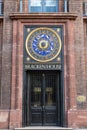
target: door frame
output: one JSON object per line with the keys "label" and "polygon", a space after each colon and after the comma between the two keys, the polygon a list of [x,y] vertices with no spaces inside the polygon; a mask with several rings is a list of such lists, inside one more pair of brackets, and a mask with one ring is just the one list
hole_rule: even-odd
{"label": "door frame", "polygon": [[[24,98],[23,103],[23,120],[24,118],[23,122],[23,126],[30,126],[31,119],[30,114],[30,98],[31,94],[30,93],[31,89],[30,91],[31,88],[29,87],[30,85],[30,81],[31,83],[30,78],[29,74],[30,76],[29,71],[28,69],[25,73],[25,79],[24,77],[25,87],[26,85],[25,89],[27,89],[22,91],[26,94],[23,94],[24,96],[23,100]],[[64,110],[63,112],[64,108],[64,104],[63,97],[64,99],[63,89],[64,87],[60,85],[63,85],[62,80],[63,82],[62,75],[62,71],[57,70],[57,73],[59,73],[59,79],[57,79],[57,80],[57,84],[59,81],[58,80],[60,80],[60,82],[59,85],[60,83],[59,89],[60,93],[59,91],[60,95],[59,99],[58,98],[58,94],[57,97],[56,96],[57,100],[58,103],[58,99],[59,100],[60,100],[59,103],[60,101],[59,105],[60,103],[60,109],[62,110],[59,110],[60,111],[60,115],[58,115],[58,104],[57,102],[56,106],[57,104],[57,123],[60,122],[60,124],[55,125],[58,126],[63,126],[64,112],[63,114]],[[25,100],[25,95],[29,96],[28,97],[29,101],[28,99],[27,102],[25,101],[26,99]],[[26,118],[27,114],[29,115],[28,122],[27,122]],[[29,103],[29,108],[24,107],[27,106],[25,105]],[[56,70],[45,70],[48,71],[54,72]],[[29,112],[26,114],[24,113],[26,113],[25,110]],[[56,84],[57,90],[58,93],[58,88]],[[28,94],[27,94],[28,90],[30,92]],[[34,70],[32,71],[36,71],[38,70]],[[27,85],[27,81],[28,83],[29,85]],[[45,71],[44,69],[43,71]],[[39,126],[38,124],[37,126]]]}
{"label": "door frame", "polygon": [[[25,85],[23,78],[27,75],[23,73],[24,69],[23,59],[24,55],[23,51],[24,45],[24,30],[23,30],[25,25],[36,26],[42,26],[40,25],[49,26],[49,25],[56,26],[63,26],[63,30],[64,30],[62,34],[64,38],[64,76],[62,73],[64,80],[63,78],[64,82],[63,93],[64,93],[63,98],[64,105],[63,114],[63,126],[67,127],[68,126],[72,126],[73,125],[75,120],[74,120],[71,123],[72,114],[74,115],[74,119],[76,119],[77,117],[76,115],[75,117],[76,99],[76,87],[75,72],[75,68],[74,63],[75,65],[74,48],[74,25],[75,19],[78,17],[74,14],[66,14],[66,15],[61,13],[61,14],[38,14],[25,14],[25,17],[24,14],[19,14],[13,13],[15,14],[10,14],[10,17],[13,21],[13,40],[12,49],[13,47],[12,54],[12,71],[11,96],[11,108],[9,116],[8,116],[10,119],[9,127],[15,126],[15,124],[17,124],[16,127],[22,127],[24,123],[23,122],[23,88]],[[15,115],[19,118],[18,122],[17,120],[15,120],[12,122],[13,119],[11,115],[13,114],[13,108]],[[71,34],[70,32],[72,32],[72,36]],[[73,96],[72,94],[73,91]],[[71,48],[73,49],[70,49]]]}
{"label": "door frame", "polygon": [[[62,101],[61,106],[62,106],[61,109],[62,113],[61,111],[61,116],[60,121],[61,119],[60,123],[61,121],[60,125],[61,124],[60,126],[65,126],[65,96],[64,83],[64,39],[63,35],[64,31],[63,25],[55,25],[54,27],[60,27],[61,29],[61,34],[60,35],[62,42],[61,56],[61,68],[60,72],[61,70],[60,76],[61,80],[60,78],[61,84],[61,90],[60,91],[61,95],[60,99],[61,97],[61,103]],[[23,73],[24,71],[23,75],[24,77],[24,81],[23,80],[24,85],[22,86],[26,86],[27,85],[24,83],[25,82],[26,78],[26,72],[30,69],[24,69]],[[22,110],[23,110],[23,118],[24,120],[24,106]],[[23,127],[24,126],[26,126],[24,122],[23,120]],[[47,27],[53,27],[52,25],[47,26],[46,24]],[[26,55],[24,50],[24,57]],[[41,27],[39,26],[37,25],[36,27]],[[24,36],[25,39],[26,35],[25,37],[26,33]],[[42,27],[43,26],[45,25],[40,26]],[[24,90],[23,91],[24,93]],[[24,98],[23,99],[24,101]]]}

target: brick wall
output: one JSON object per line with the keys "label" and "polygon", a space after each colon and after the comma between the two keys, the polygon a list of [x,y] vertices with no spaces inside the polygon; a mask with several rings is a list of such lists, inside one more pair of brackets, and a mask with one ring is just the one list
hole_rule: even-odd
{"label": "brick wall", "polygon": [[[0,87],[1,91],[0,96],[1,99],[0,100],[0,126],[1,130],[3,128],[9,128],[9,119],[10,121],[9,116],[10,112],[9,107],[10,109],[11,91],[11,65],[12,65],[11,63],[12,55],[11,57],[12,53],[12,20],[9,19],[9,14],[10,12],[14,12],[15,10],[15,5],[16,5],[14,0],[8,0],[10,1],[4,0],[4,9],[3,24],[3,31],[0,30],[0,33],[2,32],[3,33],[2,38],[0,40],[0,55],[2,51],[2,58],[1,60],[1,54],[0,57],[0,76],[1,80]],[[2,39],[2,46],[1,45],[1,41]],[[0,29],[1,29],[1,23],[0,25]],[[2,48],[2,49],[1,51],[1,46]],[[1,65],[2,63],[2,67]]]}
{"label": "brick wall", "polygon": [[[83,2],[87,2],[87,0],[81,1],[83,0],[71,0],[69,3],[69,10],[70,12],[74,12],[77,13],[78,16],[75,22],[75,36],[74,34],[75,40],[74,52],[75,58],[75,69],[76,85],[76,94],[77,92],[76,98],[77,104],[77,108],[76,108],[73,110],[68,111],[68,126],[79,127],[83,128],[87,128],[87,123],[86,119],[87,115],[87,110],[86,112],[87,108],[87,66],[86,68],[87,64],[87,44],[86,29],[87,25],[86,22],[83,21]],[[84,98],[82,102],[81,99],[81,98]]]}
{"label": "brick wall", "polygon": [[[76,72],[76,85],[77,95],[76,99],[79,95],[85,96],[86,98],[86,79],[87,81],[86,76],[85,65],[86,67],[85,60],[85,53],[84,42],[84,38],[83,23],[83,1],[81,0],[77,1],[79,0],[71,0],[69,4],[70,4],[70,6],[69,11],[72,12],[77,13],[78,16],[75,22],[75,66],[76,70],[75,68]],[[83,109],[87,107],[87,103],[85,102],[78,102],[77,100],[77,105],[78,109]]]}
{"label": "brick wall", "polygon": [[9,13],[14,12],[15,10],[15,4],[14,0],[8,0],[10,1],[4,0],[4,13],[3,28],[3,39],[2,54],[2,71],[1,86],[1,108],[6,109],[10,108],[10,99],[11,83],[11,63],[12,47],[12,22],[9,18]]}
{"label": "brick wall", "polygon": [[[85,21],[83,21],[84,29],[83,27],[84,31],[84,46],[85,58],[85,67],[86,77],[85,75],[86,79],[86,99],[87,97],[87,20]],[[87,2],[87,0],[83,0],[83,2]]]}
{"label": "brick wall", "polygon": [[[21,51],[20,50],[22,50],[21,44],[16,40],[20,40],[22,44],[21,35],[23,38],[23,31],[22,24],[20,26],[20,20],[14,20],[14,22],[10,19],[9,14],[10,13],[18,12],[19,10],[19,5],[18,0],[4,0],[4,15],[3,26],[3,30],[1,33],[2,25],[1,21],[0,23],[0,77],[1,97],[1,103],[0,120],[0,128],[8,128],[10,125],[10,128],[18,127],[20,126],[19,122],[20,118],[20,111],[18,111],[14,110],[21,107],[20,102],[22,102],[22,98],[20,95],[20,85],[22,88],[22,78],[19,79],[19,81],[17,80],[22,73],[23,68],[21,68],[22,64],[22,57],[23,56]],[[75,80],[74,84],[73,81],[72,84],[68,83],[67,84],[66,89],[69,96],[67,101],[66,99],[66,104],[68,104],[68,106],[66,112],[67,117],[66,118],[68,121],[68,126],[73,127],[87,127],[87,122],[86,117],[87,113],[86,108],[87,110],[87,102],[85,99],[84,101],[78,100],[79,95],[87,98],[87,22],[84,22],[84,25],[83,22],[83,2],[87,2],[87,0],[70,0],[69,3],[69,9],[70,13],[75,13],[78,15],[73,27],[73,22],[68,21],[67,24],[63,23],[66,29],[65,31],[64,38],[66,42],[67,40],[67,43],[65,42],[65,48],[67,48],[65,53],[67,60],[66,58],[66,71],[67,71],[65,76],[67,75],[72,76],[70,79],[70,77],[67,79],[71,80],[66,82],[71,82],[74,76],[73,74],[73,70],[70,70],[71,74],[69,75],[69,70],[67,70],[75,67]],[[23,12],[26,13],[28,12],[28,1],[24,0],[23,1]],[[63,0],[60,0],[59,5],[59,12],[63,12]],[[33,21],[32,19],[28,22],[28,18],[23,24],[25,23],[32,25],[33,25]],[[59,23],[65,22],[63,18],[62,20],[58,21],[56,20],[54,21],[55,25]],[[72,56],[71,50],[72,46],[74,49],[74,56]],[[75,96],[75,92],[73,92],[75,88],[74,88],[76,84],[76,98]],[[16,54],[16,51],[19,51],[17,54],[21,56],[21,58],[18,56]],[[13,110],[10,112],[9,110],[10,106]],[[74,30],[74,39],[73,37],[72,30]],[[74,57],[76,58],[74,59],[69,59],[67,58]],[[20,62],[21,63],[16,62],[15,64],[16,57],[18,62],[19,60]],[[35,24],[39,24],[37,19]],[[14,86],[13,91],[12,89],[12,85]],[[73,40],[75,44],[71,45],[73,43]],[[43,24],[44,19],[41,24]],[[71,66],[67,66],[71,64],[72,62]],[[12,72],[12,66],[13,68],[14,68]],[[13,93],[13,99],[12,97],[11,99],[12,95]],[[75,105],[75,100],[77,103]],[[49,23],[51,24],[50,21],[49,19]],[[2,37],[2,33],[3,31],[3,36]],[[11,34],[14,33],[14,36]],[[14,63],[14,66],[11,65]],[[18,120],[15,119],[18,117]],[[18,48],[19,50],[15,50]],[[16,77],[16,73],[17,75],[18,77]],[[71,87],[73,88],[71,91]],[[65,39],[66,36],[67,39]],[[14,45],[11,44],[15,43],[14,44]],[[69,45],[66,44],[69,43],[67,44],[71,44]],[[12,53],[15,52],[15,54]],[[15,77],[15,79],[12,78]],[[67,28],[68,25],[68,30]],[[74,62],[71,61],[73,60]]]}
{"label": "brick wall", "polygon": [[[84,42],[85,54],[85,65],[86,63],[85,67],[86,77],[85,75],[86,79],[86,97],[87,95],[87,21],[84,21]],[[87,108],[87,107],[86,106],[86,108]]]}
{"label": "brick wall", "polygon": [[63,2],[64,4],[63,0],[60,0],[58,4],[60,5],[58,5],[59,9],[59,12],[63,12],[64,8],[64,5]]}
{"label": "brick wall", "polygon": [[[2,31],[3,25],[1,24],[3,24],[1,20],[0,25],[0,98],[1,96],[1,76],[2,64],[2,33],[3,29]],[[1,97],[0,99],[0,107],[1,105]]]}

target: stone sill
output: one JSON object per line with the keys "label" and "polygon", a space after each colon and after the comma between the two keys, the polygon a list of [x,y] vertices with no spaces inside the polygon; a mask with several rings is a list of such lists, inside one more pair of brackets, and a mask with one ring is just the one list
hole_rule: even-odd
{"label": "stone sill", "polygon": [[53,127],[49,126],[47,127],[45,126],[31,126],[33,127],[29,127],[17,128],[13,129],[16,130],[73,130],[73,128],[69,128],[61,127],[53,126],[55,127],[51,126]]}
{"label": "stone sill", "polygon": [[11,19],[58,19],[56,20],[61,19],[66,19],[64,20],[68,19],[71,20],[75,20],[77,16],[75,13],[12,13],[9,15]]}

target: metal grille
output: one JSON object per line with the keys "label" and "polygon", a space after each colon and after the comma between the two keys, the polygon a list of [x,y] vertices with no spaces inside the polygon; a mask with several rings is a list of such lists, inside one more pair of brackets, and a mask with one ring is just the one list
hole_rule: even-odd
{"label": "metal grille", "polygon": [[31,73],[31,105],[36,107],[39,106],[44,106],[42,105],[46,106],[55,105],[56,103],[56,96],[55,98],[56,94],[56,74],[52,73],[51,75],[49,72],[38,71],[34,71],[36,72]]}
{"label": "metal grille", "polygon": [[45,79],[46,86],[45,91],[46,91],[45,94],[46,94],[45,98],[46,106],[53,105],[55,105],[56,101],[56,96],[55,98],[56,94],[55,92],[56,92],[55,88],[56,90],[56,75],[54,74],[46,74]]}
{"label": "metal grille", "polygon": [[37,126],[35,125],[42,126],[57,126],[55,125],[60,124],[60,101],[59,103],[60,98],[59,93],[60,95],[59,82],[59,71],[47,71],[49,70],[44,71],[38,70],[40,71],[35,70],[37,71],[28,71],[27,75],[27,81],[26,92],[25,99],[24,116],[24,123],[26,126],[30,125]]}
{"label": "metal grille", "polygon": [[36,107],[37,106],[41,106],[41,86],[42,78],[40,73],[36,72],[35,72],[31,74],[31,105]]}

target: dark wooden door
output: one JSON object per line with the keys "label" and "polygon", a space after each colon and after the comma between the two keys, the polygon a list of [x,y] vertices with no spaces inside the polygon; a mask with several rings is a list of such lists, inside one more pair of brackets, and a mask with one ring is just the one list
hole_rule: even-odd
{"label": "dark wooden door", "polygon": [[60,125],[60,88],[59,72],[55,71],[29,71],[27,76],[28,76],[27,86],[26,101],[27,99],[26,108],[26,119],[27,125],[40,126],[53,126]]}

